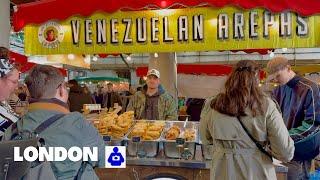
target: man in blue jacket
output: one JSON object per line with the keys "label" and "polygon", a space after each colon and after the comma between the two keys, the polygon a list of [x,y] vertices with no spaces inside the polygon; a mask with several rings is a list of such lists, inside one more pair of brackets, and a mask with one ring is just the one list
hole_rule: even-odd
{"label": "man in blue jacket", "polygon": [[[272,93],[273,98],[277,101],[282,112],[283,118],[291,136],[294,141],[298,141],[313,133],[317,128],[320,123],[320,96],[318,84],[312,81],[298,75],[292,70],[288,60],[283,57],[276,57],[269,61],[267,67],[269,75],[268,79],[280,85],[274,89]],[[288,179],[308,179],[308,174],[312,159],[305,161],[293,161],[286,165],[289,167],[288,175]]]}

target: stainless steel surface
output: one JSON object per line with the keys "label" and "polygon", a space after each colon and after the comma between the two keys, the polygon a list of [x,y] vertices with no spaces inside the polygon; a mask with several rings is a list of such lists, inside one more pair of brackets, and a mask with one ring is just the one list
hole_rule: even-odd
{"label": "stainless steel surface", "polygon": [[127,165],[134,165],[153,166],[157,166],[176,167],[181,167],[199,169],[210,169],[210,166],[211,162],[209,161],[190,160],[182,160],[172,159],[154,158],[135,158],[129,157],[131,158],[127,158]]}
{"label": "stainless steel surface", "polygon": [[184,144],[183,148],[177,147],[176,143],[174,142],[164,142],[164,151],[165,155],[169,158],[176,158],[174,159],[182,158],[181,155],[185,149],[191,152],[193,159],[195,152],[195,148],[196,144],[192,142],[188,142]]}
{"label": "stainless steel surface", "polygon": [[123,139],[118,140],[116,139],[111,139],[111,141],[110,142],[106,142],[105,141],[106,145],[111,146],[122,146],[123,144]]}
{"label": "stainless steel surface", "polygon": [[190,122],[190,121],[186,123],[186,129],[191,128],[193,128],[195,131],[195,139],[192,141],[186,141],[182,148],[177,145],[175,140],[167,140],[165,137],[167,131],[173,126],[177,126],[181,129],[184,129],[184,123],[186,122],[178,121],[171,121],[167,123],[166,127],[162,136],[162,140],[164,144],[164,154],[169,158],[174,158],[176,159],[181,158],[181,153],[185,150],[187,150],[191,152],[192,156],[192,158],[194,158],[196,146],[196,143],[199,142],[198,129],[199,123],[197,122]]}
{"label": "stainless steel surface", "polygon": [[[159,158],[141,158],[127,157],[127,162],[126,160],[127,165],[132,165],[151,166],[156,166],[175,167],[180,167],[198,169],[210,169],[211,165],[211,160],[181,160],[177,159]],[[279,165],[275,165],[275,169],[277,173],[287,173],[289,169],[285,166]]]}
{"label": "stainless steel surface", "polygon": [[[134,128],[134,125],[126,135],[126,139],[128,139],[127,148],[127,152],[129,156],[137,156],[139,152],[140,154],[145,154],[146,157],[154,157],[158,155],[159,147],[159,143],[161,140],[163,130],[159,133],[161,133],[159,138],[155,140],[143,140],[142,138],[140,142],[132,142],[131,137],[131,133]],[[157,121],[159,122],[161,120],[143,120],[148,123],[153,123]],[[136,122],[141,122],[141,120],[136,120],[134,124],[138,123]],[[163,121],[164,123],[166,122],[164,121]]]}
{"label": "stainless steel surface", "polygon": [[138,156],[138,153],[144,153],[146,157],[153,157],[157,156],[159,147],[159,142],[153,141],[146,141],[136,142],[128,141],[127,151],[129,156]]}
{"label": "stainless steel surface", "polygon": [[[197,145],[194,159],[190,160],[176,159],[167,158],[161,148],[159,153],[156,157],[152,158],[145,158],[127,157],[126,161],[127,165],[151,166],[175,167],[189,168],[198,169],[210,169],[212,162],[211,160],[205,160],[202,155],[200,147],[200,145]],[[289,169],[285,166],[277,164],[275,164],[275,169],[277,173],[287,173]]]}

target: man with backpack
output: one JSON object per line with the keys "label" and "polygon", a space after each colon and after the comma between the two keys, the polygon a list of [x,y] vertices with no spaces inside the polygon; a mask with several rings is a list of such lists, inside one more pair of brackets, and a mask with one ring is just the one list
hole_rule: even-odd
{"label": "man with backpack", "polygon": [[78,147],[82,149],[84,147],[98,147],[98,161],[89,161],[85,162],[82,160],[74,162],[67,158],[66,160],[61,162],[57,161],[51,162],[51,167],[57,179],[68,179],[72,180],[77,178],[81,169],[81,179],[94,180],[98,178],[94,170],[95,167],[105,167],[105,162],[104,158],[105,154],[104,151],[105,145],[103,140],[94,126],[84,119],[83,115],[78,112],[70,112],[69,108],[67,104],[68,98],[68,92],[66,82],[64,82],[64,78],[61,74],[58,69],[51,66],[43,65],[36,65],[31,71],[25,82],[28,88],[32,100],[28,108],[28,113],[23,118],[22,125],[18,124],[18,128],[19,132],[27,131],[32,132],[37,132],[39,128],[43,129],[43,122],[50,122],[50,118],[58,117],[49,126],[45,125],[44,130],[40,131],[39,137],[44,138],[45,147],[63,147],[67,149],[74,147]]}
{"label": "man with backpack", "polygon": [[293,161],[287,164],[288,168],[288,179],[293,180],[308,179],[312,159],[316,157],[319,153],[320,139],[319,127],[320,121],[320,93],[318,84],[294,73],[287,59],[283,57],[276,57],[268,62],[267,68],[270,75],[269,75],[268,79],[280,85],[274,89],[272,93],[273,98],[277,101],[280,107],[284,121],[289,131],[291,137],[295,142],[295,153]]}

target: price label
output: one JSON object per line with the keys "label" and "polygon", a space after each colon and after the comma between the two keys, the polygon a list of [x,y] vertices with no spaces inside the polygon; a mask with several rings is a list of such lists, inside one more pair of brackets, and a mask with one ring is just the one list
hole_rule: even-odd
{"label": "price label", "polygon": [[185,141],[185,139],[183,138],[176,138],[176,144],[179,145],[184,145]]}
{"label": "price label", "polygon": [[103,140],[106,142],[110,142],[111,140],[111,136],[103,136]]}
{"label": "price label", "polygon": [[139,137],[132,137],[132,141],[135,142],[140,142],[141,138]]}

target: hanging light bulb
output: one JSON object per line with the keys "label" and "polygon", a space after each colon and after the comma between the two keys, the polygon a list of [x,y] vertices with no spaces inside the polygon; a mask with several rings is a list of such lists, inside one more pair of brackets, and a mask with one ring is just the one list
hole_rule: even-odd
{"label": "hanging light bulb", "polygon": [[74,60],[75,59],[75,55],[73,54],[68,54],[68,56],[67,56],[69,60]]}
{"label": "hanging light bulb", "polygon": [[158,58],[158,53],[154,53],[154,57],[157,58]]}
{"label": "hanging light bulb", "polygon": [[86,64],[90,64],[90,55],[87,55],[84,59],[84,61]]}
{"label": "hanging light bulb", "polygon": [[131,61],[132,60],[131,56],[127,56],[126,60],[129,61]]}
{"label": "hanging light bulb", "polygon": [[97,61],[99,59],[95,56],[93,56],[92,60],[95,61]]}
{"label": "hanging light bulb", "polygon": [[275,56],[274,52],[271,52],[270,55],[271,59],[272,58]]}

